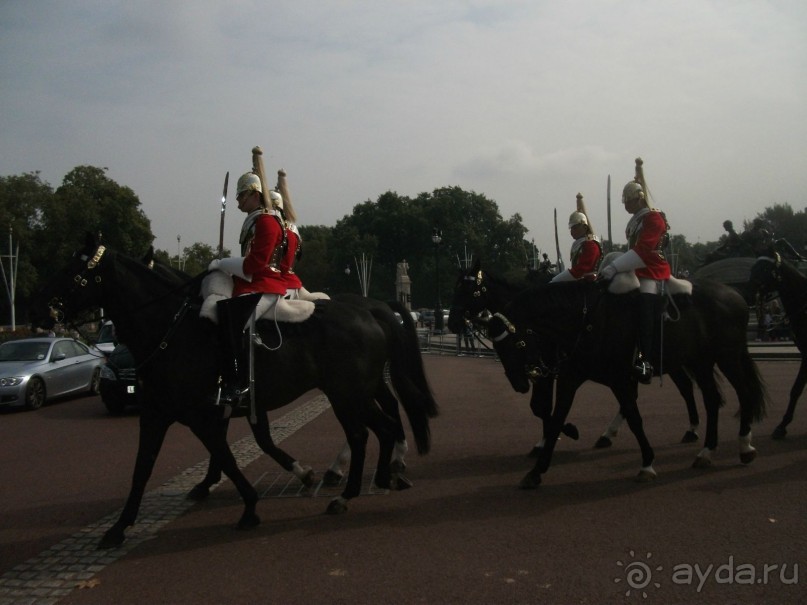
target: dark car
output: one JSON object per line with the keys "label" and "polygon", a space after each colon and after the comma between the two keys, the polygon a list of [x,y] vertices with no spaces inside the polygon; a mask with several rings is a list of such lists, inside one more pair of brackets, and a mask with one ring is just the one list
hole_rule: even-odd
{"label": "dark car", "polygon": [[100,393],[102,401],[110,414],[117,415],[123,414],[128,406],[134,406],[139,405],[139,398],[140,387],[137,381],[135,363],[131,353],[125,345],[119,343],[109,355],[106,364],[102,367],[100,379]]}

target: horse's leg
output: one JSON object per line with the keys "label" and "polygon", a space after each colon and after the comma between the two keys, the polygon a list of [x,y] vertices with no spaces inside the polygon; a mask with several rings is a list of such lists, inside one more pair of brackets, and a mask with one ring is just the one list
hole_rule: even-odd
{"label": "horse's leg", "polygon": [[[333,409],[345,432],[350,450],[350,466],[346,486],[341,495],[330,502],[326,510],[328,514],[339,514],[347,511],[347,502],[361,493],[362,476],[366,455],[366,449],[368,434],[368,429],[362,423],[364,418],[355,418],[357,411],[355,407],[335,400],[335,398],[330,398]],[[372,400],[365,405],[365,409],[376,404]]]}
{"label": "horse's leg", "polygon": [[798,373],[790,392],[788,407],[781,421],[772,434],[772,438],[777,439],[783,439],[787,433],[786,427],[792,422],[797,402],[803,391],[807,382],[807,358],[803,355]]}
{"label": "horse's leg", "polygon": [[712,465],[712,455],[717,447],[718,439],[718,428],[719,410],[723,403],[723,398],[715,379],[713,370],[709,369],[698,374],[696,379],[703,396],[706,413],[706,432],[703,449],[698,453],[692,465],[693,468],[706,468]]}
{"label": "horse's leg", "polygon": [[[221,480],[221,465],[212,454],[209,460],[208,469],[206,474],[202,481],[195,485],[187,495],[188,500],[200,501],[206,499],[210,493],[210,488]],[[229,425],[229,418],[223,421],[222,425],[222,429],[226,436]]]}
{"label": "horse's leg", "polygon": [[720,359],[717,365],[732,385],[736,392],[739,400],[740,408],[739,416],[740,420],[739,441],[740,459],[743,464],[750,464],[756,457],[757,451],[751,444],[751,424],[762,419],[765,414],[766,396],[764,387],[756,365],[745,348],[735,356],[729,359]]}
{"label": "horse's leg", "polygon": [[542,421],[542,434],[540,439],[533,447],[529,453],[530,457],[534,458],[538,457],[540,451],[544,446],[546,439],[547,428],[552,415],[552,405],[553,401],[554,379],[542,378],[538,379],[533,383],[530,402],[530,408],[533,414]]}
{"label": "horse's leg", "polygon": [[303,467],[299,462],[275,444],[272,438],[270,424],[266,413],[257,413],[255,424],[250,423],[250,427],[256,442],[260,448],[281,466],[285,470],[294,474],[301,482],[305,487],[313,487],[315,483],[315,474],[313,470],[310,466]]}
{"label": "horse's leg", "polygon": [[538,450],[534,467],[522,479],[519,484],[519,489],[533,489],[539,486],[542,480],[542,475],[548,470],[555,447],[571,407],[575,392],[582,382],[563,377],[558,377],[555,398],[555,405],[551,415],[545,423],[543,447]]}
{"label": "horse's leg", "polygon": [[189,424],[189,427],[195,436],[199,438],[210,454],[220,463],[222,471],[232,482],[241,496],[244,503],[244,510],[237,524],[237,529],[250,529],[260,524],[260,519],[256,513],[256,506],[259,498],[257,492],[238,467],[237,463],[226,439],[226,432],[221,430],[221,420],[203,413],[195,416]]}
{"label": "horse's leg", "polygon": [[652,465],[654,460],[654,452],[643,429],[643,421],[640,414],[637,402],[638,394],[638,383],[634,380],[627,380],[610,387],[620,403],[620,411],[636,439],[641,451],[642,461],[642,466],[636,477],[636,482],[648,482],[654,480],[657,474]]}
{"label": "horse's leg", "polygon": [[122,511],[116,523],[109,529],[105,533],[98,545],[98,549],[115,548],[124,542],[126,529],[134,524],[137,516],[144,492],[163,442],[167,431],[173,421],[168,419],[144,406],[141,410],[138,450],[129,494]]}
{"label": "horse's leg", "polygon": [[345,442],[345,443],[334,461],[325,473],[323,477],[323,484],[332,487],[338,485],[344,476],[343,467],[348,464],[351,458],[351,451],[349,442]]}
{"label": "horse's leg", "polygon": [[687,373],[682,369],[672,371],[668,374],[684,399],[686,406],[689,419],[690,427],[685,433],[681,440],[681,443],[690,443],[697,442],[699,438],[697,431],[699,426],[699,415],[694,395],[693,383]]}
{"label": "horse's leg", "polygon": [[379,453],[374,482],[379,487],[383,489],[402,490],[411,487],[412,483],[401,473],[392,473],[391,466],[391,460],[400,424],[400,417],[398,422],[386,415],[380,408],[374,408],[368,417],[367,424],[376,436],[379,442]]}
{"label": "horse's leg", "polygon": [[613,439],[617,436],[619,428],[624,420],[624,417],[620,410],[616,414],[605,430],[595,443],[594,448],[601,449],[611,447],[613,443]]}
{"label": "horse's leg", "polygon": [[391,391],[387,383],[383,382],[379,386],[376,396],[376,400],[385,414],[394,421],[394,445],[392,461],[390,463],[390,470],[394,473],[402,473],[406,467],[406,463],[404,457],[408,449],[408,447],[401,417],[397,398]]}

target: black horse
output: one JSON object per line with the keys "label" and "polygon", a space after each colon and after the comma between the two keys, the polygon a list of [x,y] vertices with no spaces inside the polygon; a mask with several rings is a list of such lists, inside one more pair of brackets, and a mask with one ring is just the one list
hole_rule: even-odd
{"label": "black horse", "polygon": [[793,419],[795,408],[807,382],[807,278],[790,263],[782,258],[780,254],[771,251],[770,255],[760,256],[752,267],[750,281],[754,289],[762,299],[778,293],[787,316],[789,320],[795,343],[801,354],[801,363],[797,375],[790,392],[788,406],[782,420],[774,430],[772,437],[776,439],[783,439],[787,433],[787,427]]}
{"label": "black horse", "polygon": [[[425,409],[429,417],[437,417],[438,407],[426,377],[414,323],[405,308],[394,300],[388,303],[352,294],[340,294],[335,296],[338,300],[369,310],[385,334],[388,356],[388,373],[395,373],[395,383],[409,399],[420,398],[419,407]],[[312,487],[316,482],[316,475],[310,466],[303,466],[293,457],[275,444],[272,438],[267,413],[249,419],[249,425],[258,446],[283,468],[292,473],[307,487]],[[396,422],[395,446],[391,466],[399,490],[411,486],[411,482],[403,475],[406,465],[404,457],[408,449],[397,399],[385,382],[380,386],[376,399],[381,408]],[[165,264],[154,257],[154,251],[152,246],[143,257],[142,261],[149,268],[178,285],[190,282],[193,278],[185,272]],[[189,499],[202,500],[209,495],[211,487],[221,480],[221,465],[211,456],[206,476],[188,494]],[[342,466],[350,461],[350,448],[347,442],[322,478],[324,485],[337,486],[345,475]]]}
{"label": "black horse", "polygon": [[[83,310],[102,306],[132,353],[143,384],[139,444],[130,494],[118,520],[105,534],[99,547],[113,547],[123,542],[126,528],[134,523],[145,488],[169,426],[176,421],[186,425],[199,438],[237,488],[245,506],[237,527],[247,529],[261,523],[256,513],[257,493],[239,469],[226,440],[226,426],[219,407],[208,403],[218,375],[213,324],[195,313],[192,304],[196,296],[135,260],[98,246],[91,237],[41,295],[62,319],[70,319]],[[255,400],[262,411],[280,408],[311,389],[319,388],[326,394],[350,444],[352,456],[347,484],[341,495],[329,504],[328,512],[344,512],[348,500],[360,494],[368,431],[373,430],[380,443],[376,482],[381,488],[391,487],[390,463],[396,431],[395,422],[376,405],[387,353],[383,332],[371,314],[352,305],[331,301],[317,304],[313,316],[298,324],[268,324],[260,320],[257,330],[264,343],[276,342],[278,329],[284,341],[279,348],[256,347]],[[430,448],[428,413],[399,393],[419,450],[424,453]]]}
{"label": "black horse", "polygon": [[[638,383],[632,375],[632,363],[636,338],[637,292],[617,295],[607,293],[601,284],[589,282],[566,282],[535,288],[518,294],[511,303],[489,320],[489,333],[511,384],[518,392],[528,392],[530,377],[555,375],[557,380],[555,408],[546,427],[545,443],[533,468],[522,481],[522,487],[536,487],[549,466],[555,443],[571,406],[575,392],[586,380],[593,380],[610,387],[620,404],[620,410],[638,441],[642,454],[642,468],[637,479],[650,480],[656,476],[652,466],[654,454],[645,434],[637,403]],[[767,396],[756,367],[748,352],[745,333],[749,312],[741,296],[729,287],[709,282],[695,284],[691,300],[678,300],[680,316],[676,322],[666,321],[664,328],[664,358],[667,369],[684,369],[691,374],[703,392],[707,414],[705,446],[692,466],[702,467],[711,465],[711,454],[717,446],[718,410],[724,401],[714,375],[716,364],[736,390],[740,404],[740,458],[743,463],[750,463],[757,453],[751,445],[751,423],[763,418]]]}
{"label": "black horse", "polygon": [[[455,287],[448,323],[449,328],[456,332],[466,319],[471,319],[486,311],[493,313],[500,311],[520,292],[527,289],[519,284],[513,284],[482,269],[478,259],[473,268],[460,271]],[[681,443],[692,443],[698,441],[699,416],[694,395],[693,383],[685,371],[665,369],[685,400],[690,426],[681,439]],[[545,431],[552,408],[554,381],[552,376],[536,379],[533,384],[530,405],[534,415],[543,421]],[[610,447],[624,419],[618,411],[614,418],[595,444],[596,449]],[[575,439],[579,438],[575,425],[565,424],[561,432]],[[531,449],[530,456],[535,457],[543,443],[543,439]]]}

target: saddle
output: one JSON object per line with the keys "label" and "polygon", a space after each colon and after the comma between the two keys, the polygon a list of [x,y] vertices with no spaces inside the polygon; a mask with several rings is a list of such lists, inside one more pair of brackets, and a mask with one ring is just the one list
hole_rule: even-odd
{"label": "saddle", "polygon": [[[299,323],[306,321],[313,315],[315,308],[315,302],[306,300],[287,300],[280,295],[275,301],[265,297],[260,300],[256,308],[256,319],[261,320],[266,320],[274,322]],[[218,323],[216,303],[221,300],[232,297],[233,287],[233,281],[231,276],[221,271],[212,271],[203,279],[200,290],[200,295],[203,300],[199,313],[200,317],[210,319],[213,323]]]}

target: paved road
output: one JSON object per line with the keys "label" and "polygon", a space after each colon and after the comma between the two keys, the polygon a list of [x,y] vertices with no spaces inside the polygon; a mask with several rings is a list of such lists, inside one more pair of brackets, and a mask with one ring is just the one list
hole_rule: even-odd
{"label": "paved road", "polygon": [[[727,393],[714,467],[703,472],[689,468],[700,446],[677,443],[687,426],[683,404],[670,382],[641,387],[640,402],[649,436],[656,449],[659,480],[646,486],[631,481],[640,464],[634,438],[623,432],[609,451],[591,448],[616,409],[608,390],[590,383],[582,388],[571,418],[581,428],[581,441],[562,440],[544,484],[536,491],[520,491],[515,486],[532,463],[525,455],[536,439],[538,426],[528,411],[527,398],[510,390],[499,365],[490,359],[427,355],[427,369],[443,414],[433,422],[434,450],[426,457],[410,454],[408,474],[416,486],[406,492],[366,495],[351,502],[347,515],[326,516],[327,494],[302,496],[270,460],[259,457],[245,466],[248,476],[265,495],[258,508],[264,524],[249,533],[232,529],[242,509],[233,486],[225,481],[207,502],[190,506],[182,500],[184,485],[205,460],[205,453],[180,426],[172,431],[150,489],[157,520],[147,514],[123,549],[99,554],[90,547],[125,497],[136,440],[136,418],[113,419],[85,409],[93,399],[58,404],[31,414],[0,414],[0,433],[5,453],[0,468],[3,485],[0,564],[0,605],[9,602],[76,604],[173,603],[800,603],[807,580],[807,478],[807,409],[798,414],[787,440],[775,443],[768,436],[781,415],[797,366],[796,362],[759,362],[773,399],[771,415],[753,431],[760,456],[750,467],[738,464],[734,394]],[[323,472],[343,441],[331,412],[316,415],[317,397],[313,394],[284,410],[292,415],[277,418],[286,434],[283,447]],[[240,423],[232,437],[245,461],[251,459]],[[312,419],[292,433],[289,427],[298,408]],[[28,599],[10,600],[16,589]],[[42,567],[66,565],[61,571]]]}

